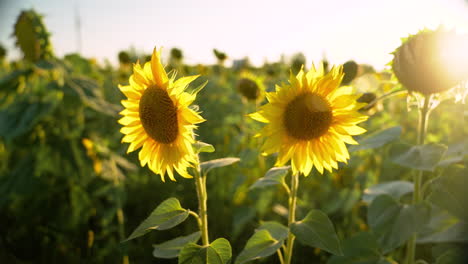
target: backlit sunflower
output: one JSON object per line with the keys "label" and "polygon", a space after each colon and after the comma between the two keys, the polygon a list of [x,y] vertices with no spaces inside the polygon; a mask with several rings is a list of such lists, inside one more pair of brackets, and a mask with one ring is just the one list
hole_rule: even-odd
{"label": "backlit sunflower", "polygon": [[120,114],[125,116],[118,121],[124,126],[120,131],[125,135],[121,141],[130,143],[127,153],[142,147],[139,153],[139,159],[142,166],[148,165],[151,170],[160,176],[163,182],[166,172],[171,180],[175,181],[174,170],[184,177],[191,178],[186,169],[197,161],[192,147],[193,140],[193,129],[197,128],[195,124],[205,121],[198,113],[188,107],[195,99],[197,93],[189,93],[184,91],[190,82],[194,81],[198,76],[185,77],[175,80],[175,76],[171,78],[168,77],[160,61],[160,53],[154,49],[151,60],[145,63],[143,67],[138,63],[134,65],[134,71],[129,80],[130,85],[124,86],[119,85],[119,89],[127,96],[127,100],[121,100],[125,108]]}
{"label": "backlit sunflower", "polygon": [[276,86],[276,91],[267,93],[268,104],[262,106],[259,111],[250,115],[253,119],[267,124],[258,134],[266,139],[262,149],[265,155],[278,152],[278,156],[276,166],[282,166],[291,159],[293,173],[299,172],[307,176],[314,166],[322,174],[324,169],[331,171],[338,168],[337,162],[347,162],[349,154],[345,143],[352,144],[358,144],[351,136],[363,134],[366,130],[356,125],[366,120],[368,117],[356,111],[366,104],[355,102],[360,95],[351,95],[352,89],[348,87],[339,87],[343,77],[342,66],[332,68],[330,72],[324,75],[323,67],[317,70],[313,67],[307,74],[301,69],[295,77],[292,73],[288,85]]}

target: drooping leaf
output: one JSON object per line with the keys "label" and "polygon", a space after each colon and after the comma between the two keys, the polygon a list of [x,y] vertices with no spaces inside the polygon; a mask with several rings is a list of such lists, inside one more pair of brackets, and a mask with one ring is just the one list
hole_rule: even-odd
{"label": "drooping leaf", "polygon": [[374,149],[382,146],[393,141],[398,139],[401,136],[402,128],[399,126],[389,128],[380,130],[368,135],[360,140],[359,141],[359,145],[357,145],[350,147],[350,152],[368,149]]}
{"label": "drooping leaf", "polygon": [[378,196],[384,194],[389,195],[398,201],[404,195],[412,192],[414,188],[414,184],[410,182],[406,181],[389,181],[391,182],[386,182],[374,185],[364,190],[363,201],[369,204]]}
{"label": "drooping leaf", "polygon": [[204,162],[201,163],[200,166],[204,174],[206,174],[211,170],[215,168],[227,166],[237,162],[241,159],[238,158],[230,157],[226,158],[224,158],[212,160]]}
{"label": "drooping leaf", "polygon": [[230,244],[227,240],[223,238],[219,238],[207,246],[201,246],[194,243],[190,243],[185,245],[180,252],[179,257],[178,264],[225,264],[229,263],[232,257],[232,252]]}
{"label": "drooping leaf", "polygon": [[406,144],[397,144],[392,147],[390,153],[392,161],[397,164],[401,166],[413,169],[427,171],[432,171],[435,169],[447,150],[447,146],[440,144],[430,143],[426,144],[417,146],[413,146]]}
{"label": "drooping leaf", "polygon": [[198,141],[193,144],[193,147],[196,154],[203,152],[207,152],[210,153],[215,151],[215,147],[214,149],[213,145],[204,142]]}
{"label": "drooping leaf", "polygon": [[319,210],[311,210],[306,216],[303,220],[292,223],[290,227],[290,231],[295,235],[300,242],[304,244],[312,247],[316,247],[324,250],[336,255],[343,255],[339,239],[336,233],[333,225],[331,221],[328,216]]}
{"label": "drooping leaf", "polygon": [[250,188],[250,189],[261,188],[274,185],[281,184],[284,180],[285,176],[289,173],[290,166],[285,166],[283,167],[274,167],[267,171],[267,172],[264,177],[261,178],[256,181]]}
{"label": "drooping leaf", "polygon": [[186,236],[178,237],[174,239],[161,243],[162,244],[153,245],[153,256],[157,258],[166,258],[164,259],[176,258],[179,254],[180,250],[188,243],[196,243],[200,239],[201,235],[201,231],[199,231]]}
{"label": "drooping leaf", "polygon": [[125,241],[127,241],[136,238],[145,234],[151,230],[164,230],[169,229],[183,222],[187,218],[190,211],[182,208],[178,199],[174,198],[169,198],[161,203],[150,215],[150,216],[141,223]]}
{"label": "drooping leaf", "polygon": [[396,248],[404,244],[411,236],[414,232],[418,232],[425,224],[428,218],[428,210],[424,204],[410,205],[404,205],[396,201],[395,199],[388,195],[384,194],[375,198],[370,205],[368,210],[367,219],[372,231],[376,234],[379,243],[383,249],[383,253],[387,253]]}
{"label": "drooping leaf", "polygon": [[272,236],[267,229],[263,229],[254,233],[254,235],[248,240],[246,245],[236,259],[235,264],[240,264],[248,262],[253,260],[270,256],[276,253],[276,252],[283,244],[283,240],[279,241]]}

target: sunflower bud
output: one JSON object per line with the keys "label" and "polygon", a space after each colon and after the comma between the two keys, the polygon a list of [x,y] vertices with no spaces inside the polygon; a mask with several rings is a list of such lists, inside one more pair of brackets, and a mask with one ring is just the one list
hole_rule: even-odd
{"label": "sunflower bud", "polygon": [[392,69],[399,82],[411,92],[418,92],[424,95],[428,95],[443,92],[455,86],[464,77],[459,74],[452,74],[461,70],[457,66],[445,60],[446,54],[452,52],[450,46],[462,40],[452,31],[446,31],[439,29],[435,31],[422,31],[408,38],[394,53],[394,58],[392,62]]}

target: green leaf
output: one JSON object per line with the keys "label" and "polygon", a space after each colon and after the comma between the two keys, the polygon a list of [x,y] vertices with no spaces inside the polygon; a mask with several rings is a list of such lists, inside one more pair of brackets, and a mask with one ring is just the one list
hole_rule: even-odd
{"label": "green leaf", "polygon": [[429,221],[419,233],[417,243],[444,243],[457,242],[464,243],[468,242],[468,224],[464,222],[453,216],[446,211],[432,204],[430,212]]}
{"label": "green leaf", "polygon": [[327,264],[386,264],[390,264],[390,262],[384,259],[384,257],[381,253],[376,237],[372,233],[368,232],[362,232],[348,239],[343,242],[343,250],[344,256],[332,256]]}
{"label": "green leaf", "polygon": [[229,241],[223,238],[219,238],[207,246],[201,246],[194,243],[190,243],[185,245],[180,252],[179,257],[178,264],[225,264],[229,263],[232,257],[232,252],[231,247]]}
{"label": "green leaf", "polygon": [[248,262],[253,260],[270,256],[276,253],[276,252],[283,244],[283,240],[279,241],[272,237],[272,236],[267,229],[263,229],[254,233],[254,235],[248,240],[246,245],[242,251],[238,256],[235,263],[240,264]]}
{"label": "green leaf", "polygon": [[206,152],[211,153],[215,151],[215,149],[213,145],[204,142],[198,141],[193,144],[193,148],[196,154],[203,152]]}
{"label": "green leaf", "polygon": [[175,258],[179,255],[180,250],[188,243],[195,243],[199,240],[201,236],[201,232],[199,231],[186,236],[178,237],[174,239],[161,243],[162,244],[153,245],[154,250],[153,251],[153,256],[157,258],[162,258],[166,259]]}
{"label": "green leaf", "polygon": [[14,138],[30,132],[33,127],[44,118],[52,113],[56,107],[58,102],[29,102],[25,100],[20,100],[12,104],[7,108],[0,111],[0,137],[10,140]]}
{"label": "green leaf", "polygon": [[396,140],[400,137],[402,130],[403,129],[399,126],[389,128],[380,130],[373,133],[359,140],[359,145],[357,145],[350,147],[350,152],[353,152],[368,149],[374,149]]}
{"label": "green leaf", "polygon": [[407,241],[414,232],[418,232],[425,224],[428,218],[428,210],[423,204],[413,205],[405,205],[398,203],[395,199],[388,195],[384,194],[375,198],[370,205],[368,210],[367,219],[372,231],[375,233],[384,252],[387,253],[400,246]]}
{"label": "green leaf", "polygon": [[311,210],[306,216],[303,220],[292,223],[290,227],[291,232],[295,235],[300,242],[307,245],[312,247],[316,247],[324,250],[336,255],[343,255],[339,239],[336,233],[333,225],[328,216],[319,210]]}
{"label": "green leaf", "polygon": [[395,163],[401,166],[413,169],[427,171],[432,171],[435,169],[447,150],[447,146],[440,144],[430,143],[426,144],[417,146],[413,146],[406,144],[397,144],[393,146],[390,151],[391,160]]}
{"label": "green leaf", "polygon": [[468,223],[468,211],[466,206],[468,203],[468,194],[465,187],[468,186],[468,168],[458,169],[451,170],[446,174],[434,180],[431,185],[432,192],[429,197],[429,200],[436,205],[445,209],[453,215]]}
{"label": "green leaf", "polygon": [[398,200],[406,194],[413,192],[414,184],[410,182],[406,181],[389,181],[391,182],[386,182],[374,185],[369,188],[365,188],[363,196],[363,201],[369,204],[378,196],[384,194],[389,195],[395,199]]}
{"label": "green leaf", "polygon": [[268,221],[261,223],[262,224],[258,227],[257,231],[264,230],[268,230],[270,234],[274,239],[279,240],[284,240],[287,238],[288,234],[288,228],[285,226],[277,222],[273,221]]}
{"label": "green leaf", "polygon": [[261,178],[256,181],[250,188],[250,189],[261,188],[274,185],[281,184],[284,180],[285,177],[288,173],[290,169],[290,166],[286,166],[284,167],[274,167],[267,171],[267,172],[264,177]]}
{"label": "green leaf", "polygon": [[161,203],[150,215],[150,216],[141,223],[125,241],[127,241],[143,235],[152,230],[164,230],[169,229],[181,223],[187,218],[189,214],[189,210],[183,209],[179,203],[178,199],[174,198],[169,198]]}
{"label": "green leaf", "polygon": [[215,168],[227,166],[237,162],[241,159],[238,158],[230,157],[226,158],[224,158],[212,160],[204,162],[201,163],[200,166],[204,174],[206,174],[211,170]]}

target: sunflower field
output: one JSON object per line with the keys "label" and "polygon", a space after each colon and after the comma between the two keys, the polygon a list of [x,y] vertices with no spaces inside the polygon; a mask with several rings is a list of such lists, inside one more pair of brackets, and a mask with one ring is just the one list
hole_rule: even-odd
{"label": "sunflower field", "polygon": [[218,63],[214,65],[190,65],[185,63],[183,50],[158,46],[152,51],[125,50],[117,54],[119,65],[103,64],[75,53],[58,58],[41,15],[31,9],[20,13],[12,32],[22,56],[21,60],[7,60],[6,49],[0,47],[0,263],[178,263],[241,264],[245,263],[412,264],[435,264],[468,263],[468,136],[466,96],[468,92],[468,61],[453,68],[442,63],[447,41],[466,54],[467,37],[445,29],[423,30],[402,40],[386,70],[377,72],[370,66],[351,60],[342,65],[324,60],[308,64],[301,55],[254,68],[246,58],[227,66],[228,53],[213,49]]}

